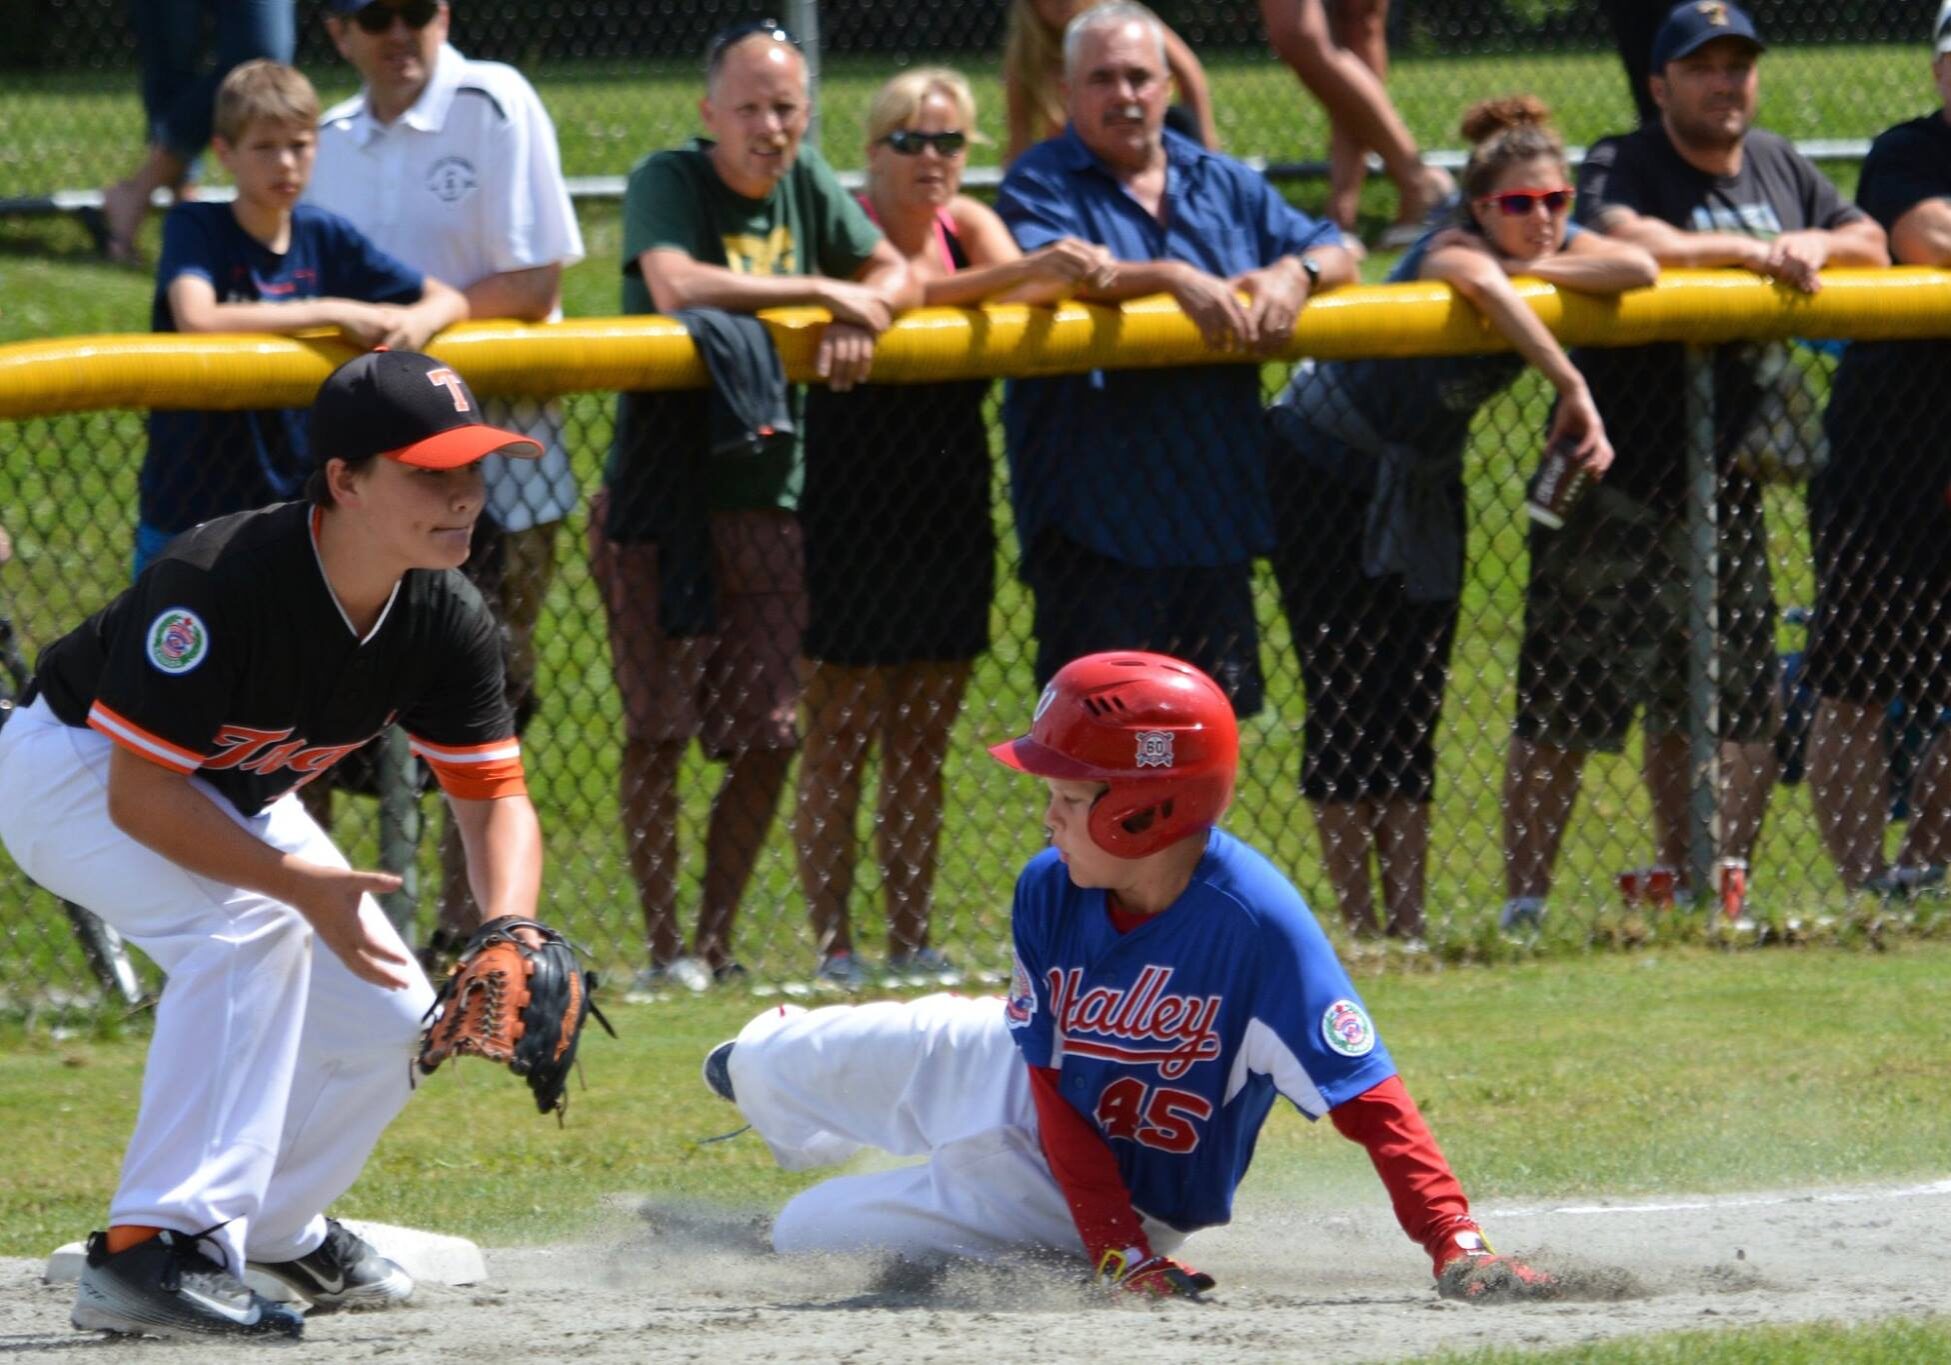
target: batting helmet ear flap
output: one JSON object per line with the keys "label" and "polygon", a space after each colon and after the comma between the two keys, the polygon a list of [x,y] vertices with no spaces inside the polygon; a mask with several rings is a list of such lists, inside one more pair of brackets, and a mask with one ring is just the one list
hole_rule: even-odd
{"label": "batting helmet ear flap", "polygon": [[1087,827],[1095,845],[1120,858],[1141,858],[1212,826],[1230,799],[1237,765],[1238,735],[1231,704],[1217,684],[1196,667],[1166,656],[1130,650],[1085,656],[1060,669],[1039,700],[1030,734],[992,748],[991,753],[1009,766],[1047,778],[1106,782],[1107,788],[1092,805]]}

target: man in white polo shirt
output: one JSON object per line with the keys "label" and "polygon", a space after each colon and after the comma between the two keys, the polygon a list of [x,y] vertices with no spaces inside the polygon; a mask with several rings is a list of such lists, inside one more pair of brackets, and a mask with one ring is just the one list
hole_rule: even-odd
{"label": "man in white polo shirt", "polygon": [[[325,22],[332,42],[363,79],[361,92],[324,113],[308,200],[346,217],[386,250],[464,291],[473,318],[558,319],[562,270],[584,257],[583,242],[563,178],[554,126],[531,84],[506,64],[469,60],[447,42],[451,7],[443,0],[328,0]],[[489,513],[504,534],[497,608],[509,634],[508,687],[520,718],[533,706],[535,625],[556,567],[556,531],[578,500],[559,404],[487,399],[484,420],[538,440],[546,453],[540,461],[485,460]],[[458,844],[450,832],[443,842],[442,930],[469,923]]]}

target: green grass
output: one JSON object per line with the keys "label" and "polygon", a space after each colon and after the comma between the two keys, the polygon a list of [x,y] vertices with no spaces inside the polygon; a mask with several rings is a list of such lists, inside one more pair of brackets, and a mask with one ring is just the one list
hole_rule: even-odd
{"label": "green grass", "polygon": [[[1370,976],[1360,984],[1395,1058],[1473,1199],[1730,1191],[1940,1176],[1943,1116],[1951,1102],[1951,1077],[1937,1060],[1951,1028],[1951,946],[1927,944],[1875,956],[1823,954],[1746,957],[1687,950],[1516,967]],[[698,1082],[698,1059],[755,1012],[750,996],[718,994],[677,1005],[619,1006],[613,1015],[621,1040],[591,1034],[582,1051],[590,1089],[574,1089],[566,1132],[532,1112],[525,1089],[508,1074],[471,1061],[427,1080],[339,1211],[466,1235],[492,1245],[560,1240],[592,1225],[611,1196],[687,1197],[743,1208],[772,1207],[815,1177],[780,1173],[755,1137],[699,1147],[697,1139],[736,1127],[736,1117]],[[134,1113],[144,1042],[135,1032],[63,1038],[11,1028],[0,1034],[0,1127],[24,1135],[0,1180],[0,1255],[39,1255],[100,1221]],[[1363,1152],[1281,1105],[1265,1132],[1246,1191],[1253,1198],[1302,1197],[1328,1187],[1379,1200]]]}
{"label": "green grass", "polygon": [[1435,1365],[1912,1365],[1951,1358],[1951,1320],[1935,1317],[1919,1321],[1898,1321],[1852,1326],[1833,1324],[1676,1333],[1636,1340],[1617,1340],[1543,1351],[1504,1349],[1442,1354],[1432,1359]]}
{"label": "green grass", "polygon": [[[132,73],[11,73],[0,95],[0,197],[98,185],[126,173],[142,121]],[[1460,146],[1457,124],[1464,107],[1477,99],[1515,91],[1536,92],[1552,106],[1569,141],[1582,144],[1625,127],[1631,113],[1616,56],[1595,52],[1399,58],[1392,64],[1388,88],[1413,134],[1426,146]],[[676,143],[696,132],[697,76],[693,63],[632,62],[526,66],[556,123],[566,171],[573,176],[621,175],[645,152]],[[1910,44],[1774,48],[1763,62],[1761,125],[1793,138],[1867,137],[1934,104],[1926,54]],[[1321,108],[1269,53],[1229,50],[1205,54],[1221,136],[1228,151],[1280,161],[1319,160],[1325,155],[1326,123]],[[900,67],[892,60],[830,59],[822,74],[823,145],[837,165],[859,165],[865,112],[875,87]],[[970,76],[978,100],[980,128],[1000,147],[1004,134],[1002,93],[994,53],[929,53],[916,59],[954,63]],[[327,105],[355,90],[349,68],[337,63],[309,71]],[[972,164],[995,160],[978,148]]]}

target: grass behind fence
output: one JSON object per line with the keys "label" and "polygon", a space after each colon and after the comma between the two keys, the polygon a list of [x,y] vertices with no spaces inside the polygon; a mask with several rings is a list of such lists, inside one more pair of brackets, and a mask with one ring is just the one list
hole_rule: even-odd
{"label": "grass behind fence", "polygon": [[[139,148],[141,114],[133,72],[11,73],[0,93],[0,197],[99,186],[126,173]],[[1553,107],[1568,141],[1582,145],[1629,126],[1632,114],[1618,60],[1608,53],[1511,54],[1500,56],[1403,59],[1391,66],[1389,89],[1412,133],[1427,147],[1459,147],[1458,116],[1474,100],[1516,91],[1536,92]],[[691,63],[591,63],[525,67],[555,119],[566,172],[573,176],[623,175],[641,155],[693,135],[700,79]],[[1922,44],[1777,48],[1762,60],[1760,125],[1793,139],[1868,137],[1935,106],[1927,51]],[[1206,56],[1217,120],[1227,151],[1279,161],[1318,161],[1325,157],[1327,127],[1322,109],[1270,54],[1227,51]],[[823,149],[838,166],[861,164],[865,109],[876,86],[900,67],[892,60],[848,58],[829,61],[822,78]],[[914,54],[913,61],[949,61],[971,76],[980,109],[979,127],[1000,147],[1004,139],[1004,109],[994,53]],[[357,90],[350,68],[337,64],[309,71],[327,105]],[[971,164],[993,163],[996,153],[977,147]],[[454,40],[466,49],[464,24]]]}

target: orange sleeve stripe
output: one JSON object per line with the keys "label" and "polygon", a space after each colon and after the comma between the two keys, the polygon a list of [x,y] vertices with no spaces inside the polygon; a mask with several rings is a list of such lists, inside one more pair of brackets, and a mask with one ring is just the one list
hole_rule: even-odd
{"label": "orange sleeve stripe", "polygon": [[199,769],[205,760],[203,756],[161,738],[135,724],[97,700],[92,706],[88,716],[88,725],[126,749],[172,771],[187,775]]}
{"label": "orange sleeve stripe", "polygon": [[435,763],[431,765],[441,787],[448,795],[467,800],[490,800],[502,797],[527,795],[525,774],[518,760],[489,770],[477,767],[455,768]]}

